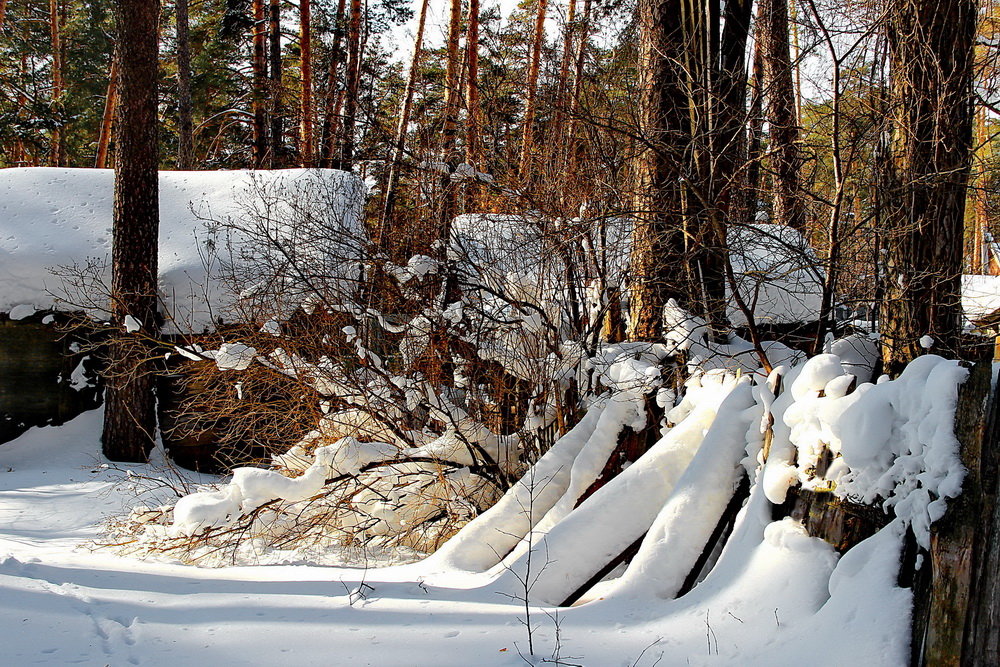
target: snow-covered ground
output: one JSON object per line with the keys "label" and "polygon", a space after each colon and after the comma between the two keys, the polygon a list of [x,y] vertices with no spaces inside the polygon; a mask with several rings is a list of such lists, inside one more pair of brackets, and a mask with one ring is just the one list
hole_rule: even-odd
{"label": "snow-covered ground", "polygon": [[[0,449],[0,654],[4,664],[135,664],[515,665],[555,658],[562,664],[596,665],[757,664],[900,664],[906,660],[910,592],[894,587],[898,558],[898,529],[885,530],[843,558],[789,520],[771,523],[765,495],[755,488],[738,528],[712,575],[692,592],[676,600],[662,599],[652,591],[630,590],[571,609],[529,608],[534,657],[530,657],[524,601],[507,597],[510,577],[462,572],[442,566],[442,558],[388,568],[351,569],[310,564],[209,569],[164,562],[139,561],[91,546],[102,539],[101,523],[140,501],[135,491],[149,485],[142,477],[169,478],[163,465],[104,466],[99,454],[100,411],[86,413],[63,427],[35,429]],[[849,642],[830,643],[834,636],[851,637]]]}

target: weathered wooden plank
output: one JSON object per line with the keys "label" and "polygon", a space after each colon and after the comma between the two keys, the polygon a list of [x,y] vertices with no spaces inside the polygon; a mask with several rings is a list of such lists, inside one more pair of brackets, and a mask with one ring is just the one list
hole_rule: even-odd
{"label": "weathered wooden plank", "polygon": [[[969,604],[963,641],[963,665],[1000,665],[1000,505],[997,501],[1000,490],[998,475],[1000,468],[1000,441],[998,411],[1000,404],[994,392],[982,405],[981,414],[985,417],[976,421],[974,439],[980,441],[978,467],[978,497],[973,520],[978,519],[976,539],[972,547],[973,563]],[[975,369],[979,390],[988,390],[989,374],[985,371],[992,370],[990,363],[980,363]],[[981,406],[971,400],[970,412]],[[973,411],[970,420],[977,416]]]}
{"label": "weathered wooden plank", "polygon": [[[961,495],[949,503],[947,513],[932,526],[930,555],[931,577],[926,635],[923,640],[922,664],[933,665],[998,664],[996,659],[983,661],[983,656],[976,653],[981,649],[996,656],[997,646],[964,649],[966,634],[981,636],[981,631],[966,632],[981,622],[970,615],[973,599],[982,594],[974,591],[973,573],[982,568],[982,558],[975,547],[983,541],[982,518],[984,513],[989,513],[990,494],[985,492],[995,481],[984,480],[983,457],[987,433],[988,416],[992,410],[990,397],[991,363],[979,363],[971,369],[970,376],[960,390],[954,430],[961,446],[961,458],[968,471]],[[996,587],[993,582],[979,581],[979,586]],[[913,642],[922,640],[914,634]]]}

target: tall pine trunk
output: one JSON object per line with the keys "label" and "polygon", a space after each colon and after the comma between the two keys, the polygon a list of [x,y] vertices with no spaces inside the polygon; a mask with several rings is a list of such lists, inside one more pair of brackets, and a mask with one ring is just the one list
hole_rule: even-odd
{"label": "tall pine trunk", "polygon": [[280,0],[270,0],[269,9],[269,90],[270,94],[269,165],[272,169],[282,166],[284,154],[284,132],[282,94],[281,22],[281,7]]}
{"label": "tall pine trunk", "polygon": [[422,0],[415,39],[414,50],[402,103],[393,149],[393,153],[386,185],[385,196],[379,230],[376,235],[376,244],[384,243],[392,219],[406,141],[406,135],[410,120],[412,105],[423,49],[423,39],[429,0]]}
{"label": "tall pine trunk", "polygon": [[893,0],[887,30],[890,52],[892,153],[887,165],[890,190],[885,217],[886,278],[881,328],[885,345],[883,359],[887,372],[898,373],[904,364],[922,353],[921,337],[928,334],[935,340],[934,351],[956,354],[961,326],[961,282],[964,214],[971,157],[973,114],[973,53],[977,14],[976,0]]}
{"label": "tall pine trunk", "polygon": [[264,0],[252,0],[253,27],[252,32],[252,102],[253,124],[253,167],[258,170],[264,166],[268,148],[268,135],[266,102],[268,98],[267,89],[267,25]]}
{"label": "tall pine trunk", "polygon": [[481,143],[481,113],[479,87],[479,36],[480,4],[479,0],[469,0],[469,11],[466,47],[467,57],[466,105],[467,109],[466,132],[466,161],[477,169],[481,169],[482,154]]}
{"label": "tall pine trunk", "polygon": [[682,11],[683,0],[640,0],[639,13],[640,49],[638,68],[640,79],[639,101],[641,148],[636,160],[635,226],[630,264],[632,277],[628,336],[634,340],[658,340],[662,334],[662,308],[669,298],[683,298],[687,292],[682,268],[686,265],[684,230],[684,198],[677,168],[678,161],[687,151],[690,139],[686,130],[690,111],[688,90],[684,84],[686,43]]}
{"label": "tall pine trunk", "polygon": [[299,148],[302,166],[307,167],[313,167],[313,115],[311,25],[311,13],[310,0],[300,0],[300,51],[301,73],[300,116]]}
{"label": "tall pine trunk", "polygon": [[694,250],[697,272],[696,278],[702,289],[703,315],[711,326],[711,331],[719,340],[725,336],[729,327],[726,296],[728,242],[727,227],[737,207],[737,194],[741,188],[746,152],[745,122],[746,118],[746,48],[752,13],[752,0],[729,0],[725,6],[725,20],[721,38],[717,38],[718,17],[714,3],[708,15],[713,22],[708,28],[708,70],[703,77],[707,89],[711,111],[710,122],[695,134],[708,134],[710,155],[702,161],[709,166],[705,177],[710,184],[707,204],[698,217],[698,247]]}
{"label": "tall pine trunk", "polygon": [[451,222],[457,213],[457,201],[455,185],[451,178],[461,160],[460,153],[456,150],[459,106],[461,95],[461,62],[459,54],[459,45],[461,33],[462,7],[462,0],[451,0],[450,5],[449,30],[446,47],[447,55],[442,133],[442,155],[447,168],[441,182],[442,200],[439,216],[442,238],[448,239]]}
{"label": "tall pine trunk", "polygon": [[329,168],[333,163],[340,120],[338,108],[338,101],[340,97],[342,86],[338,85],[338,79],[341,65],[343,61],[343,47],[345,0],[338,0],[337,8],[334,20],[333,39],[330,52],[330,63],[328,69],[322,126],[320,132],[320,154],[321,166]]}
{"label": "tall pine trunk", "polygon": [[340,154],[337,161],[337,168],[348,171],[352,169],[354,159],[356,115],[360,78],[362,4],[361,0],[351,0],[348,33],[348,61],[346,86],[343,99],[343,106],[342,137]]}
{"label": "tall pine trunk", "polygon": [[178,152],[177,169],[182,170],[192,170],[194,166],[193,128],[191,86],[191,71],[188,0],[176,0],[177,75],[178,89]]}
{"label": "tall pine trunk", "polygon": [[526,84],[526,97],[519,173],[522,180],[529,178],[530,164],[534,148],[534,127],[536,111],[536,100],[540,65],[541,51],[545,38],[545,31],[544,26],[547,8],[547,0],[537,0],[537,11],[535,20],[534,33],[529,57]]}
{"label": "tall pine trunk", "polygon": [[[467,58],[466,89],[466,146],[465,161],[477,171],[484,170],[481,133],[482,123],[479,84],[479,38],[480,4],[479,0],[469,0],[469,11],[466,47]],[[465,210],[477,210],[481,188],[478,178],[466,184],[465,195]]]}
{"label": "tall pine trunk", "polygon": [[[63,89],[63,53],[61,33],[61,22],[59,0],[49,0],[49,25],[52,56],[51,69],[51,97],[53,106],[57,109],[61,109]],[[58,167],[63,165],[63,129],[58,125],[51,134],[50,153],[50,165]]]}
{"label": "tall pine trunk", "polygon": [[[115,57],[119,64],[119,96],[116,113],[115,164],[115,196],[113,214],[112,279],[111,306],[113,323],[121,328],[129,316],[140,323],[143,335],[156,335],[158,328],[156,315],[157,293],[158,182],[157,99],[159,0],[115,0],[114,11],[117,33]],[[105,457],[120,461],[145,461],[154,444],[156,419],[153,388],[155,368],[138,336],[121,331],[110,347],[102,446]]]}
{"label": "tall pine trunk", "polygon": [[98,145],[94,168],[103,169],[107,167],[107,158],[111,141],[113,122],[117,98],[118,74],[118,62],[113,53],[109,69],[109,80],[98,140]]}
{"label": "tall pine trunk", "polygon": [[772,221],[802,230],[805,225],[804,202],[800,192],[800,166],[798,122],[796,112],[796,99],[790,55],[787,0],[762,0],[762,9],[766,89],[772,170],[775,191]]}
{"label": "tall pine trunk", "polygon": [[740,198],[742,211],[739,220],[742,224],[750,224],[756,221],[760,191],[760,180],[764,117],[763,105],[765,78],[762,25],[760,20],[762,5],[758,3],[758,7],[751,79],[752,83],[748,114],[749,118],[747,136],[745,188]]}
{"label": "tall pine trunk", "polygon": [[584,0],[584,7],[583,16],[576,31],[578,35],[578,43],[575,58],[573,81],[573,86],[569,103],[569,122],[567,130],[566,153],[566,173],[574,173],[579,159],[579,144],[578,139],[579,115],[582,103],[584,73],[589,41],[592,0]]}

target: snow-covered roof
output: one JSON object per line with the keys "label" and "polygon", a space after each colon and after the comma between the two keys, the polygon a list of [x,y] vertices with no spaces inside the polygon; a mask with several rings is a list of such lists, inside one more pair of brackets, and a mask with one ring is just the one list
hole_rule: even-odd
{"label": "snow-covered roof", "polygon": [[[452,228],[452,246],[485,279],[501,282],[512,273],[538,280],[540,276],[563,276],[558,239],[578,238],[585,250],[586,271],[603,274],[611,285],[627,283],[631,240],[631,223],[624,219],[608,219],[601,222],[573,220],[568,222],[547,220],[538,216],[488,214],[470,215],[455,218]],[[730,258],[741,295],[752,310],[758,323],[783,324],[815,321],[820,311],[823,275],[816,254],[799,232],[786,226],[773,224],[755,224],[745,227],[731,227],[729,231]],[[730,295],[728,315],[734,326],[745,325],[746,319]]]}
{"label": "snow-covered roof", "polygon": [[[160,200],[159,268],[162,308],[168,318],[167,331],[210,329],[216,317],[225,312],[233,298],[207,266],[216,240],[205,221],[240,220],[265,207],[274,212],[283,192],[300,200],[305,192],[320,191],[323,206],[339,207],[338,218],[357,228],[366,191],[361,181],[350,173],[332,170],[160,172]],[[68,297],[62,278],[51,271],[55,268],[93,263],[104,267],[99,274],[104,285],[109,285],[114,175],[112,170],[44,168],[0,169],[0,312],[67,307],[60,303]],[[100,294],[87,294],[101,303],[107,304]],[[239,246],[240,238],[231,236],[226,240]],[[262,206],[261,199],[272,199]]]}
{"label": "snow-covered roof", "polygon": [[970,321],[975,321],[1000,310],[1000,276],[978,275],[963,275],[962,280],[962,305],[966,318]]}

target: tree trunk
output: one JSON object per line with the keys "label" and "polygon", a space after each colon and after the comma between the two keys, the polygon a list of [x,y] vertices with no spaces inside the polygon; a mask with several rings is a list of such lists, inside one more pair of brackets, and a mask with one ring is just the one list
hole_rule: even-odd
{"label": "tree trunk", "polygon": [[362,4],[360,0],[351,0],[348,36],[348,62],[346,87],[344,95],[344,109],[343,113],[341,150],[337,163],[337,168],[343,170],[350,171],[353,167],[355,144],[355,132],[357,100],[360,78],[360,73]]}
{"label": "tree trunk", "polygon": [[[484,170],[481,140],[481,130],[482,120],[479,89],[479,26],[480,4],[479,0],[469,0],[469,12],[466,48],[467,58],[466,89],[466,162],[478,171]],[[477,179],[467,183],[465,194],[465,210],[477,210],[481,187]]]}
{"label": "tree trunk", "polygon": [[461,156],[456,150],[459,103],[461,97],[459,44],[461,33],[462,9],[462,0],[451,0],[450,5],[449,32],[447,42],[447,58],[442,137],[442,155],[448,171],[442,176],[442,201],[439,219],[443,240],[448,238],[451,221],[457,213],[457,208],[455,186],[451,178],[461,160]]}
{"label": "tree trunk", "polygon": [[[116,113],[115,195],[113,217],[112,276],[111,308],[113,322],[120,327],[129,315],[139,322],[145,335],[155,335],[158,329],[156,317],[158,210],[158,190],[157,97],[159,4],[157,0],[115,0],[114,11],[117,33],[115,57],[119,64],[119,97]],[[102,440],[103,452],[110,460],[145,462],[154,444],[155,423],[152,364],[138,338],[121,333],[111,345]]]}
{"label": "tree trunk", "polygon": [[283,161],[284,147],[284,137],[282,99],[281,23],[280,0],[270,0],[269,9],[269,85],[271,98],[269,164],[272,169],[280,167]]}
{"label": "tree trunk", "polygon": [[569,124],[567,129],[566,156],[566,173],[575,173],[577,162],[579,157],[578,152],[577,130],[579,123],[578,118],[582,102],[581,97],[583,93],[583,77],[589,40],[592,0],[584,0],[583,16],[578,29],[578,44],[575,56],[575,66],[573,78],[573,87],[569,104]]}
{"label": "tree trunk", "polygon": [[300,43],[301,77],[300,120],[299,150],[303,167],[313,167],[313,148],[312,69],[310,0],[300,0]]}
{"label": "tree trunk", "polygon": [[176,0],[177,77],[178,85],[178,154],[177,169],[182,170],[192,170],[194,165],[193,129],[191,87],[190,39],[189,34],[188,0]]}
{"label": "tree trunk", "polygon": [[726,5],[726,13],[720,51],[720,65],[717,79],[716,92],[718,113],[716,120],[713,152],[716,163],[712,173],[716,186],[716,205],[722,218],[729,219],[736,204],[737,194],[744,181],[740,176],[746,160],[746,145],[745,122],[747,114],[746,107],[746,48],[751,20],[753,0],[730,0]]}
{"label": "tree trunk", "polygon": [[481,112],[479,94],[479,24],[480,4],[479,0],[469,0],[469,11],[466,50],[468,55],[467,60],[468,65],[466,89],[467,93],[466,100],[467,114],[466,161],[477,169],[481,169],[481,141],[480,136]]}
{"label": "tree trunk", "polygon": [[635,223],[631,261],[632,278],[629,328],[629,337],[634,340],[658,340],[662,335],[662,308],[669,298],[682,298],[686,293],[682,268],[685,264],[684,215],[684,199],[676,162],[686,153],[690,141],[687,126],[690,110],[688,92],[683,82],[686,43],[682,14],[683,0],[641,0],[639,9],[640,50],[638,67],[640,78],[640,129],[643,140],[636,162]]}
{"label": "tree trunk", "polygon": [[253,91],[252,96],[253,128],[253,169],[259,169],[264,166],[268,147],[268,135],[266,101],[267,97],[267,59],[266,55],[267,27],[264,0],[252,0],[253,25],[252,42]]}
{"label": "tree trunk", "polygon": [[111,59],[108,85],[98,142],[98,147],[94,168],[103,169],[107,167],[107,157],[110,144],[113,121],[117,99],[118,71],[118,62],[113,53]]}
{"label": "tree trunk", "polygon": [[376,235],[376,245],[381,245],[385,240],[393,213],[399,179],[399,173],[405,148],[406,135],[410,120],[413,98],[422,55],[422,46],[429,0],[422,0],[415,39],[414,50],[400,113],[393,150],[392,159],[386,185],[382,216],[379,229]]}
{"label": "tree trunk", "polygon": [[973,158],[974,166],[974,188],[971,194],[973,209],[969,218],[971,229],[968,228],[969,246],[967,266],[970,274],[989,274],[989,262],[986,246],[985,236],[989,227],[987,187],[991,147],[992,143],[987,130],[986,109],[979,108],[975,117],[975,134]]}
{"label": "tree trunk", "polygon": [[573,46],[576,29],[576,10],[577,4],[576,0],[568,0],[566,22],[563,32],[563,51],[561,60],[558,86],[559,94],[558,98],[559,102],[560,112],[565,113],[571,88],[570,81],[570,66],[573,59]]}
{"label": "tree trunk", "polygon": [[760,190],[760,177],[762,153],[764,115],[763,108],[765,73],[763,42],[765,38],[762,33],[763,25],[761,19],[763,6],[761,2],[758,6],[752,73],[752,92],[749,105],[749,116],[746,157],[747,170],[742,199],[743,215],[739,220],[744,224],[753,224],[756,220]]}
{"label": "tree trunk", "polygon": [[798,145],[798,123],[796,113],[796,100],[790,56],[787,0],[762,0],[763,37],[766,83],[765,87],[768,104],[768,118],[772,167],[775,193],[774,199],[772,221],[801,230],[805,227],[804,203],[800,191],[800,159]]}
{"label": "tree trunk", "polygon": [[701,285],[703,304],[702,313],[710,325],[712,334],[721,340],[729,329],[726,298],[727,225],[734,215],[746,154],[745,120],[746,116],[746,47],[752,13],[752,0],[731,0],[726,3],[724,28],[717,46],[718,16],[714,1],[710,4],[708,34],[708,70],[702,77],[710,99],[701,104],[711,109],[709,122],[694,131],[695,136],[706,134],[710,137],[709,147],[710,155],[704,159],[701,171],[709,185],[708,197],[699,218],[695,256],[697,271],[697,283]]}
{"label": "tree trunk", "polygon": [[333,162],[340,120],[338,106],[338,101],[342,87],[337,85],[339,69],[343,61],[342,52],[344,29],[345,0],[339,0],[334,21],[334,29],[330,63],[328,71],[324,113],[320,139],[321,153],[321,163],[323,167],[328,168],[333,166]]}
{"label": "tree trunk", "polygon": [[536,110],[536,100],[541,51],[545,37],[544,26],[547,8],[547,0],[538,0],[533,40],[529,58],[526,85],[526,96],[521,155],[519,172],[522,180],[528,178],[532,153],[534,145],[534,125]]}
{"label": "tree trunk", "polygon": [[[57,109],[61,108],[61,101],[63,90],[63,62],[62,43],[60,27],[60,13],[59,0],[49,0],[49,16],[52,58],[51,68],[52,88],[51,97],[53,106]],[[58,126],[53,131],[51,136],[50,165],[55,167],[62,166],[63,161],[62,150],[62,128]]]}
{"label": "tree trunk", "polygon": [[883,359],[887,372],[895,373],[921,352],[920,338],[926,334],[935,339],[934,351],[954,354],[957,350],[961,323],[961,282],[964,214],[970,165],[972,133],[973,51],[977,14],[975,0],[894,0],[887,27],[890,52],[892,155],[887,165],[890,196],[886,213],[886,287],[882,309]]}

